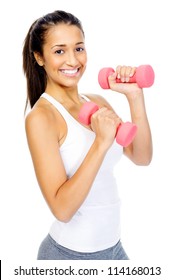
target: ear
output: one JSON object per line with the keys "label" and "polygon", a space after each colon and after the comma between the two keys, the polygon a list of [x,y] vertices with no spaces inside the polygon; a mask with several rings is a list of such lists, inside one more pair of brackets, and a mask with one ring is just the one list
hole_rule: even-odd
{"label": "ear", "polygon": [[41,57],[40,53],[36,52],[34,52],[34,55],[35,59],[37,62],[39,66],[44,66],[44,64],[42,56]]}

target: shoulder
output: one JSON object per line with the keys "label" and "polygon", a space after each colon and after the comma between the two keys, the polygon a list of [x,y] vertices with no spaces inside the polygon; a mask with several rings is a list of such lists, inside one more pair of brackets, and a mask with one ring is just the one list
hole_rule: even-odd
{"label": "shoulder", "polygon": [[47,132],[51,130],[50,129],[54,127],[55,121],[55,114],[51,107],[47,105],[47,104],[43,102],[44,103],[39,102],[41,103],[36,104],[26,116],[25,119],[25,124],[26,132],[29,133],[31,132],[36,133],[34,132],[40,133],[38,132],[43,131]]}
{"label": "shoulder", "polygon": [[49,111],[50,110],[44,109],[46,108],[36,107],[38,108],[34,108],[26,115],[25,120],[25,122],[26,126],[45,125],[45,126],[49,124],[51,119],[51,115]]}

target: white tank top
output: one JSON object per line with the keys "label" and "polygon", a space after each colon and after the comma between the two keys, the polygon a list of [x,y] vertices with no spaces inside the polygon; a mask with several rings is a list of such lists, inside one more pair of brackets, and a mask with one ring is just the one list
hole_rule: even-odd
{"label": "white tank top", "polygon": [[[114,175],[116,171],[115,168],[123,153],[123,148],[114,141],[114,143],[108,151],[94,181],[90,191],[84,202],[69,222],[65,223],[56,219],[49,232],[52,238],[59,244],[72,250],[80,252],[93,252],[103,250],[113,246],[120,240],[120,200],[118,194],[116,180]],[[61,156],[63,161],[68,178],[70,178],[77,170],[83,161],[91,146],[95,138],[95,133],[92,131],[86,128],[73,118],[63,106],[52,97],[46,93],[43,93],[41,97],[47,99],[61,114],[67,125],[68,132],[65,140],[60,149]],[[86,101],[90,101],[88,98],[82,95],[82,96]]]}

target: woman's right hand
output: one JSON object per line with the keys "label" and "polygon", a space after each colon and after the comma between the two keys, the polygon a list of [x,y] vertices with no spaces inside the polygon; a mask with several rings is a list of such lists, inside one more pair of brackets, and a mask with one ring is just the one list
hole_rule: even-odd
{"label": "woman's right hand", "polygon": [[122,123],[122,121],[116,113],[112,110],[105,107],[102,107],[92,115],[91,120],[91,128],[96,134],[96,140],[107,149],[112,145],[114,140],[115,140],[115,134],[116,136],[118,126]]}

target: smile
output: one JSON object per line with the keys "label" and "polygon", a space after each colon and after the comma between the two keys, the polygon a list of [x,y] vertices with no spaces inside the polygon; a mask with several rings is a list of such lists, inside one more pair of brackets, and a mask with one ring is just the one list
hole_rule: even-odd
{"label": "smile", "polygon": [[79,68],[75,69],[64,69],[60,70],[62,73],[68,76],[74,76],[79,72]]}

